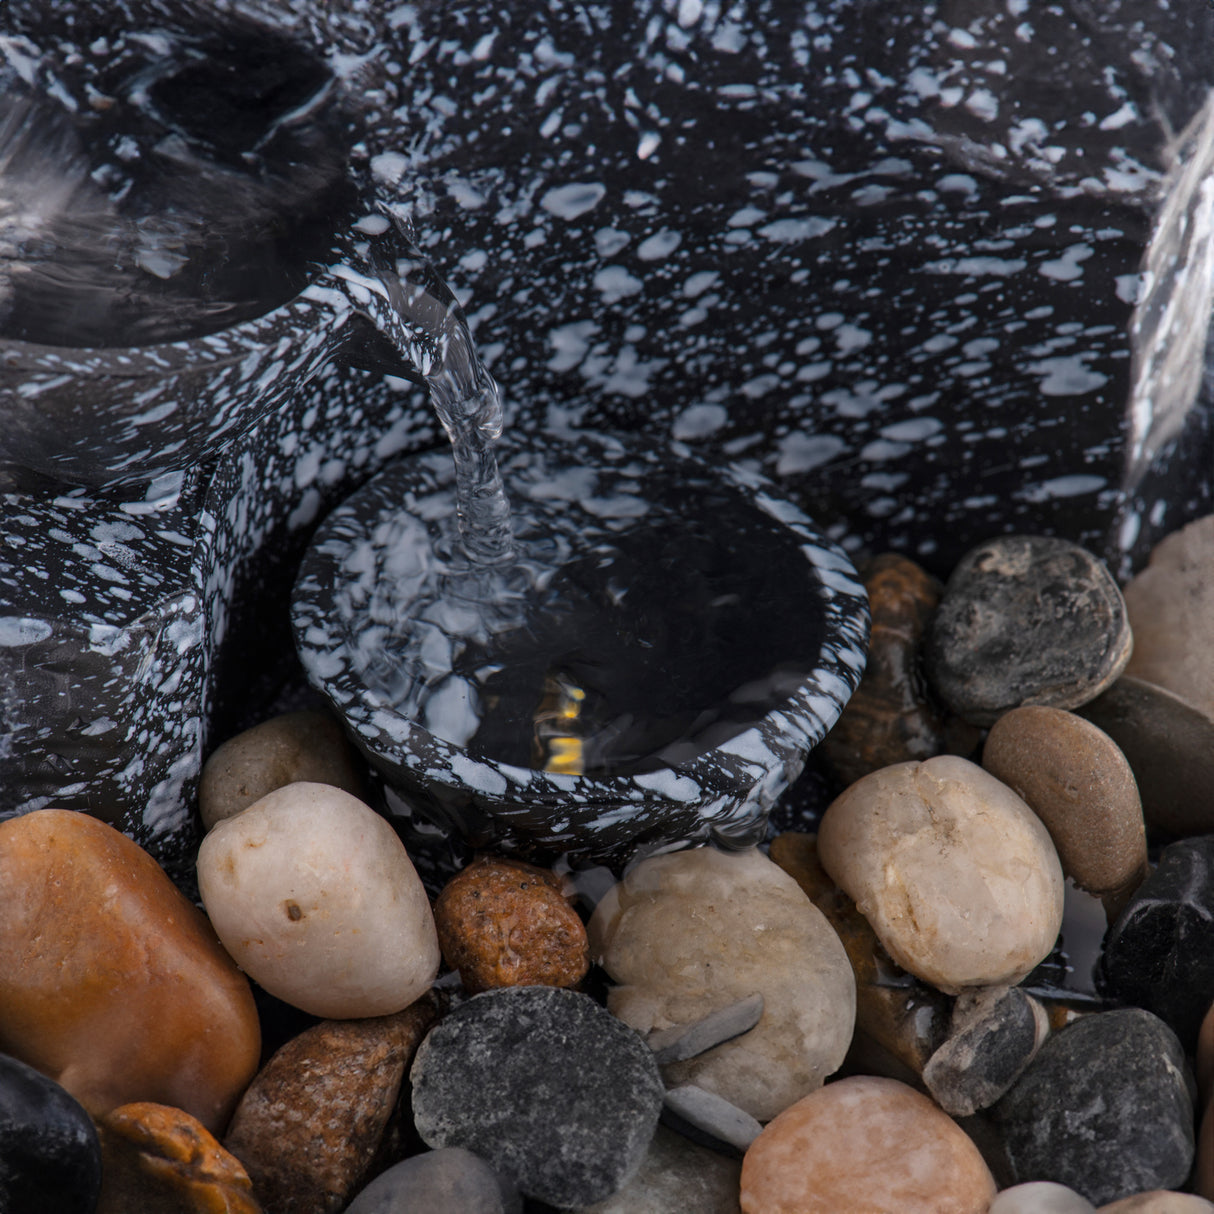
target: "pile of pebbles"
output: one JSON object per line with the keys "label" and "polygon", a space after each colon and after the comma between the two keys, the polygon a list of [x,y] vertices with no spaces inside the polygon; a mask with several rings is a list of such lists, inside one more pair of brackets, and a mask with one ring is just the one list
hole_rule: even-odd
{"label": "pile of pebbles", "polygon": [[[838,788],[812,832],[786,829],[749,852],[696,848],[647,857],[620,873],[563,871],[484,854],[429,891],[395,829],[368,805],[363,768],[336,722],[311,710],[276,717],[226,742],[208,760],[198,806],[208,833],[198,854],[199,909],[132,840],[86,814],[46,808],[0,825],[0,1206],[71,1213],[498,1214],[560,1210],[594,1214],[764,1214],[852,1210],[942,1214],[1214,1212],[1214,633],[1214,515],[1166,539],[1123,593],[1098,559],[1063,539],[1006,535],[971,550],[943,586],[903,556],[884,554],[864,567],[874,626],[866,677],[817,757]],[[1085,962],[1075,944],[1086,932],[1101,944]]]}

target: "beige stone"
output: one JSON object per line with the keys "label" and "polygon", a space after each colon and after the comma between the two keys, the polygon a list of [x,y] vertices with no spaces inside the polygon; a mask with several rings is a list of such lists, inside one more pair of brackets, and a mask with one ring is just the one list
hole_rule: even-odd
{"label": "beige stone", "polygon": [[1000,1192],[991,1206],[988,1214],[1095,1214],[1096,1209],[1091,1202],[1071,1188],[1052,1181],[1033,1181],[1012,1186]]}
{"label": "beige stone", "polygon": [[203,902],[222,943],[246,972],[272,994],[314,1015],[338,1019],[388,1015],[407,1007],[429,987],[438,971],[440,956],[433,916],[425,890],[392,825],[359,800],[331,786],[299,782],[274,791],[238,815],[219,822],[205,838],[198,855],[199,887]]}
{"label": "beige stone", "polygon": [[1214,1203],[1196,1195],[1166,1190],[1154,1190],[1145,1193],[1129,1196],[1098,1208],[1099,1214],[1214,1214]]}
{"label": "beige stone", "polygon": [[763,1122],[816,1087],[843,1062],[851,1036],[855,1011],[855,982],[846,952],[830,924],[786,873],[755,849],[737,854],[702,848],[649,858],[634,867],[603,899],[590,922],[591,949],[617,984],[608,995],[609,1010],[641,1033],[692,1023],[758,991],[764,998],[764,1014],[754,1029],[697,1057],[663,1068],[669,1086],[692,1083],[723,1097]]}
{"label": "beige stone", "polygon": [[822,865],[868,919],[887,951],[901,967],[948,993],[967,987],[1018,983],[1054,948],[1063,914],[1064,880],[1056,850],[1044,825],[1014,791],[968,760],[940,755],[927,761],[898,764],[870,774],[850,787],[828,807],[820,825],[818,844]]}
{"label": "beige stone", "polygon": [[744,1156],[741,1183],[741,1206],[744,1214],[838,1214],[845,1210],[871,1214],[985,1214],[997,1188],[976,1146],[954,1122],[926,1097],[895,1080],[872,1076],[856,1076],[834,1082],[790,1106],[761,1133]]}

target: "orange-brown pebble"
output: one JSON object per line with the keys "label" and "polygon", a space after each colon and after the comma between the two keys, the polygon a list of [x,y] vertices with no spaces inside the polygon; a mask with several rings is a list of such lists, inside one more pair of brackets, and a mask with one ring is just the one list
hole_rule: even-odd
{"label": "orange-brown pebble", "polygon": [[119,831],[82,812],[46,808],[0,823],[0,1048],[55,1079],[95,1117],[134,1101],[151,1101],[184,1109],[213,1132],[220,1132],[259,1064],[260,1022],[248,981],[218,942],[205,917],[179,892],[153,858]]}
{"label": "orange-brown pebble", "polygon": [[97,1127],[102,1149],[103,1179],[97,1214],[133,1214],[139,1210],[160,1214],[260,1214],[261,1208],[254,1196],[250,1179],[242,1165],[194,1118],[181,1110],[150,1102],[138,1102],[119,1107],[97,1120]]}
{"label": "orange-brown pebble", "polygon": [[479,856],[447,884],[435,904],[434,911],[441,951],[448,966],[458,971],[465,989],[472,993],[508,986],[533,985],[572,987],[579,983],[589,968],[589,947],[585,926],[565,896],[560,879],[547,870],[515,860]]}
{"label": "orange-brown pebble", "polygon": [[931,1100],[896,1080],[872,1076],[855,1076],[832,1083],[796,1102],[773,1120],[754,1141],[744,1157],[741,1182],[742,1214],[838,1214],[842,1211],[862,1211],[866,1214],[984,1214],[996,1193],[996,1185],[978,1149],[965,1133]]}

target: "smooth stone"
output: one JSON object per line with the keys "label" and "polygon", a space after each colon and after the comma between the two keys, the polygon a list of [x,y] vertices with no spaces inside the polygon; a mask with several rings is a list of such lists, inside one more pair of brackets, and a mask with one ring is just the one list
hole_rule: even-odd
{"label": "smooth stone", "polygon": [[1214,834],[1174,842],[1164,849],[1153,872],[1137,891],[1107,934],[1096,977],[1101,991],[1124,1002],[1148,1009],[1169,1024],[1189,1050],[1195,1048],[1201,1024],[1214,999]]}
{"label": "smooth stone", "polygon": [[497,1214],[519,1214],[521,1204],[517,1190],[480,1157],[461,1147],[447,1147],[413,1156],[389,1168],[364,1188],[346,1209],[344,1214]]}
{"label": "smooth stone", "polygon": [[1214,1002],[1212,1002],[1202,1019],[1197,1040],[1194,1070],[1201,1101],[1208,1102],[1214,1095]]}
{"label": "smooth stone", "polygon": [[745,1214],[835,1214],[848,1209],[869,1214],[986,1214],[996,1186],[978,1149],[959,1127],[926,1096],[890,1078],[855,1075],[832,1083],[794,1104],[768,1125],[744,1157],[741,1180],[741,1207]]}
{"label": "smooth stone", "polygon": [[178,1109],[142,1101],[119,1107],[98,1120],[98,1129],[102,1145],[103,1179],[97,1214],[130,1214],[134,1211],[153,1211],[157,1214],[261,1214],[262,1207],[255,1198],[248,1173],[196,1119]]}
{"label": "smooth stone", "polygon": [[1135,639],[1135,650],[1125,673],[1171,690],[1207,715],[1214,716],[1214,641],[1211,636],[1211,622],[1214,618],[1214,515],[1205,515],[1163,539],[1151,552],[1147,565],[1125,587],[1124,596]]}
{"label": "smooth stone", "polygon": [[312,782],[335,786],[357,797],[364,797],[364,783],[357,757],[338,720],[326,713],[310,709],[276,716],[229,739],[212,752],[202,767],[198,795],[200,817],[208,830],[219,821],[236,814],[276,789],[296,782]]}
{"label": "smooth stone", "polygon": [[6,1055],[0,1055],[0,1209],[18,1214],[28,1211],[48,1210],[60,1214],[94,1214],[101,1183],[101,1156],[99,1140],[92,1121],[81,1105],[58,1084],[26,1064]]}
{"label": "smooth stone", "polygon": [[1214,1204],[1198,1195],[1170,1190],[1153,1190],[1125,1198],[1099,1207],[1099,1214],[1214,1214]]}
{"label": "smooth stone", "polygon": [[258,1065],[261,1033],[249,983],[216,939],[204,916],[179,892],[152,857],[116,829],[82,812],[46,808],[0,823],[0,1047],[61,1083],[95,1117],[132,1101],[152,1101],[184,1109],[213,1132],[221,1131]]}
{"label": "smooth stone", "polygon": [[663,1116],[669,1120],[669,1115],[673,1115],[675,1124],[686,1126],[711,1140],[712,1144],[722,1144],[741,1153],[747,1149],[762,1130],[761,1124],[747,1113],[714,1093],[692,1084],[687,1084],[667,1089],[663,1107]]}
{"label": "smooth stone", "polygon": [[1168,690],[1126,675],[1099,697],[1082,707],[1080,713],[1110,736],[1126,756],[1135,777],[1148,829],[1176,837],[1214,832],[1214,799],[1209,791],[1214,787],[1214,718]]}
{"label": "smooth stone", "polygon": [[1063,876],[1056,851],[1044,825],[1012,790],[974,764],[955,756],[938,756],[923,762],[900,763],[863,777],[832,802],[822,818],[817,839],[820,859],[829,876],[854,900],[893,959],[906,970],[949,994],[967,987],[1017,983],[1053,950],[1063,915]]}
{"label": "smooth stone", "polygon": [[410,1072],[415,1127],[430,1147],[464,1146],[516,1182],[521,1192],[559,1207],[575,1207],[603,1200],[619,1190],[640,1166],[656,1127],[665,1091],[653,1056],[640,1037],[588,996],[561,987],[505,987],[471,997],[456,1007],[430,1031],[418,1051]]}
{"label": "smooth stone", "polygon": [[464,988],[470,993],[511,985],[577,986],[589,968],[589,946],[585,926],[566,895],[561,879],[551,871],[515,860],[483,856],[472,861],[444,887],[435,903],[434,914],[440,947],[447,966],[459,972]]}
{"label": "smooth stone", "polygon": [[1195,1192],[1208,1199],[1214,1200],[1214,1105],[1207,1096],[1204,1102],[1204,1111],[1199,1122],[1196,1144],[1196,1157],[1192,1185]]}
{"label": "smooth stone", "polygon": [[592,951],[617,985],[608,991],[607,1005],[616,1016],[643,1034],[691,1023],[758,992],[764,1000],[763,1014],[755,1028],[696,1057],[663,1068],[668,1085],[696,1084],[764,1121],[818,1086],[841,1065],[853,1033],[856,983],[845,950],[829,922],[785,872],[756,849],[730,854],[710,847],[654,856],[635,865],[598,905],[589,925]]}
{"label": "smooth stone", "polygon": [[741,1162],[694,1143],[672,1130],[659,1125],[640,1169],[619,1192],[603,1201],[580,1209],[575,1214],[730,1214],[740,1214],[739,1193]]}
{"label": "smooth stone", "polygon": [[968,551],[954,568],[929,628],[925,648],[927,676],[948,708],[975,725],[991,726],[1004,712],[1027,703],[1072,709],[1095,697],[1119,676],[1130,657],[1132,637],[1122,593],[1105,565],[1089,552],[1068,540],[1045,536],[1000,536]]}
{"label": "smooth stone", "polygon": [[1085,1015],[1049,1038],[1020,1078],[992,1110],[1017,1182],[1048,1179],[1067,1185],[1098,1205],[1155,1188],[1174,1188],[1186,1180],[1194,1159],[1193,1099],[1192,1080],[1180,1041],[1161,1019],[1136,1007]]}
{"label": "smooth stone", "polygon": [[1068,1187],[1051,1181],[1034,1181],[1013,1186],[1002,1190],[991,1204],[988,1214],[1096,1214],[1096,1207],[1084,1197]]}
{"label": "smooth stone", "polygon": [[1020,988],[1001,987],[962,992],[954,1008],[952,1034],[924,1065],[923,1078],[929,1093],[946,1112],[955,1117],[966,1117],[997,1102],[1030,1062],[1049,1032],[1046,1010]]}
{"label": "smooth stone", "polygon": [[357,798],[330,786],[304,782],[275,790],[236,816],[217,823],[203,841],[197,858],[201,899],[220,939],[244,971],[271,994],[314,1015],[336,1019],[389,1015],[407,1007],[429,987],[439,970],[440,954],[429,899],[405,848],[389,823]]}
{"label": "smooth stone", "polygon": [[1083,889],[1103,899],[1111,921],[1149,872],[1144,817],[1131,765],[1110,737],[1086,719],[1065,710],[1042,706],[1026,706],[1008,711],[992,726],[982,752],[982,767],[1017,793],[1044,823],[1055,845],[1064,873]]}
{"label": "smooth stone", "polygon": [[364,1182],[400,1095],[403,1078],[419,1044],[437,1015],[436,1001],[429,993],[396,1015],[347,1021],[326,1021],[309,1028],[280,1048],[255,1078],[236,1109],[224,1144],[246,1167],[264,1204],[278,1214],[335,1214]]}
{"label": "smooth stone", "polygon": [[756,993],[688,1025],[679,1025],[649,1034],[646,1040],[660,1066],[689,1059],[753,1029],[761,1019],[764,1007],[762,995]]}

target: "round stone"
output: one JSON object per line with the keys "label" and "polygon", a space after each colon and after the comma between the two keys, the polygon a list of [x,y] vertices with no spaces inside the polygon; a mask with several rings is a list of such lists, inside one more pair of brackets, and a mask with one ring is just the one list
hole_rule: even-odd
{"label": "round stone", "polygon": [[1062,920],[1064,880],[1056,851],[1044,825],[1012,790],[971,762],[954,756],[938,756],[922,763],[910,762],[875,771],[850,787],[828,807],[820,826],[818,845],[822,865],[870,922],[886,950],[900,966],[942,990],[953,994],[966,987],[1017,983],[1053,950]]}
{"label": "round stone", "polygon": [[991,1205],[988,1214],[1096,1214],[1096,1207],[1084,1197],[1068,1187],[1051,1181],[1033,1181],[1009,1187],[1001,1191]]}
{"label": "round stone", "polygon": [[1113,919],[1148,872],[1145,824],[1136,782],[1126,757],[1107,734],[1080,716],[1064,710],[1042,706],[1024,706],[1004,714],[992,727],[983,749],[982,766],[1018,794],[1044,823],[1057,849],[1064,873],[1083,889],[1103,899]]}
{"label": "round stone", "polygon": [[219,820],[235,815],[275,789],[297,782],[312,782],[335,786],[357,797],[363,796],[363,781],[357,758],[338,721],[326,713],[306,710],[274,717],[231,738],[216,749],[203,765],[198,792],[200,817],[208,830]]}
{"label": "round stone", "polygon": [[458,1214],[517,1214],[521,1207],[515,1187],[502,1178],[482,1159],[461,1147],[448,1147],[415,1155],[389,1168],[368,1185],[345,1210],[345,1214],[408,1214],[412,1211]]}
{"label": "round stone", "polygon": [[471,993],[512,985],[574,986],[582,980],[589,968],[589,947],[585,927],[566,896],[560,879],[548,870],[513,860],[484,856],[473,861],[446,885],[435,902],[434,913],[440,946],[446,965],[459,972],[464,988]]}
{"label": "round stone", "polygon": [[855,978],[844,947],[828,921],[787,873],[756,849],[734,854],[702,847],[653,857],[636,864],[602,899],[590,922],[591,949],[617,985],[608,992],[608,1008],[639,1032],[646,1034],[697,1021],[757,992],[763,996],[763,1014],[755,1028],[696,1057],[666,1065],[662,1070],[669,1086],[692,1084],[711,1091],[763,1122],[818,1086],[841,1065],[851,1040],[855,1013]]}
{"label": "round stone", "polygon": [[1209,716],[1214,717],[1214,640],[1209,623],[1214,619],[1214,515],[1206,515],[1165,538],[1152,551],[1147,566],[1125,586],[1125,600],[1134,634],[1134,652],[1125,673],[1172,691]]}
{"label": "round stone", "polygon": [[299,782],[274,791],[239,814],[218,823],[204,839],[198,855],[198,879],[202,901],[222,942],[244,971],[273,995],[316,1016],[339,1019],[387,1015],[404,1009],[429,987],[438,971],[440,956],[431,908],[425,890],[399,838],[387,821],[359,800],[331,786]]}
{"label": "round stone", "polygon": [[744,1156],[741,1181],[742,1214],[834,1214],[846,1210],[862,1210],[867,1214],[985,1214],[995,1193],[995,1183],[976,1146],[959,1127],[928,1098],[895,1080],[873,1076],[856,1076],[834,1082],[792,1105],[766,1127]]}
{"label": "round stone", "polygon": [[1088,551],[1063,539],[1041,536],[1002,536],[970,550],[955,567],[929,629],[925,650],[928,677],[946,705],[973,724],[990,726],[1007,710],[1029,703],[1072,709],[1095,697],[1118,677],[1129,659],[1132,646],[1130,626],[1120,590],[1106,567]]}
{"label": "round stone", "polygon": [[1214,1214],[1214,1204],[1199,1195],[1171,1190],[1156,1189],[1131,1196],[1100,1206],[1098,1214]]}
{"label": "round stone", "polygon": [[657,1123],[665,1090],[652,1055],[640,1037],[587,996],[559,987],[507,987],[474,996],[456,1007],[423,1041],[411,1069],[414,1119],[422,1139],[432,1147],[463,1146],[515,1181],[522,1192],[564,1209],[605,1200],[624,1185],[642,1163]]}

